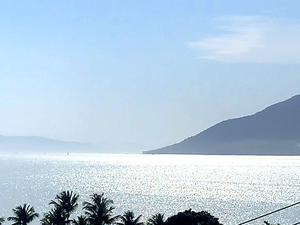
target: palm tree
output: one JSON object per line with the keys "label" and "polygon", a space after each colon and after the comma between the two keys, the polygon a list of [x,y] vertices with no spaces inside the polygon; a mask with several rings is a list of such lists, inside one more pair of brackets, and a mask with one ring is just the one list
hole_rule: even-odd
{"label": "palm tree", "polygon": [[64,191],[55,196],[56,201],[52,200],[49,204],[53,204],[56,207],[61,207],[63,211],[63,215],[65,216],[66,220],[69,220],[69,218],[72,212],[74,212],[78,206],[78,203],[77,203],[79,196],[78,194],[74,194],[73,191]]}
{"label": "palm tree", "polygon": [[1,224],[5,221],[4,217],[0,217],[0,225],[3,225]]}
{"label": "palm tree", "polygon": [[77,219],[76,221],[76,219],[72,220],[72,223],[75,225],[87,225],[88,223],[88,221],[86,217],[81,215],[82,216],[78,216]]}
{"label": "palm tree", "polygon": [[63,208],[61,206],[57,206],[49,212],[44,214],[44,218],[40,221],[42,225],[65,225],[72,221],[66,219]]}
{"label": "palm tree", "polygon": [[147,222],[147,225],[164,225],[164,214],[158,213],[150,217]]}
{"label": "palm tree", "polygon": [[113,217],[112,216],[112,212],[114,208],[115,207],[111,206],[113,203],[113,201],[104,197],[104,193],[100,194],[93,193],[95,194],[91,195],[92,202],[86,202],[86,200],[83,204],[83,210],[85,210],[85,213],[87,217],[88,222],[92,225],[97,225],[112,224],[118,217],[119,216]]}
{"label": "palm tree", "polygon": [[15,215],[14,217],[10,217],[6,218],[10,221],[10,220],[14,221],[13,225],[26,225],[31,222],[37,217],[39,217],[39,214],[35,212],[34,208],[29,205],[25,204],[24,203],[23,208],[21,205],[16,207],[13,211]]}
{"label": "palm tree", "polygon": [[127,211],[123,214],[124,215],[120,217],[121,221],[121,222],[115,224],[122,225],[143,225],[143,223],[138,221],[140,220],[142,215],[140,215],[136,218],[134,220],[134,213],[131,211]]}

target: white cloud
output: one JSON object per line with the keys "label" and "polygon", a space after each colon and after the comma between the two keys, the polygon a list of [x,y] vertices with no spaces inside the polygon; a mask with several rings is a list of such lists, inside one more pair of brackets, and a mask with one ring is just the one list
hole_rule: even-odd
{"label": "white cloud", "polygon": [[236,63],[234,62],[278,63],[300,63],[300,23],[290,21],[258,16],[226,16],[216,20],[219,24],[216,28],[221,31],[219,34],[213,37],[206,38],[196,42],[190,42],[189,45],[200,52],[200,58],[211,60]]}

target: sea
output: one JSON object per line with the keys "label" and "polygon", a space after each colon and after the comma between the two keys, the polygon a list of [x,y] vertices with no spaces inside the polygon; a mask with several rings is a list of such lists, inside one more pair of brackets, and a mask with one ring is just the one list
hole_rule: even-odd
{"label": "sea", "polygon": [[[300,201],[300,157],[296,156],[219,156],[197,155],[154,155],[132,154],[71,154],[43,154],[39,155],[31,154],[26,155],[18,154],[8,155],[0,154],[0,216],[8,217],[13,215],[12,209],[19,205],[30,204],[40,214],[40,218],[51,209],[49,203],[60,192],[69,190],[79,194],[79,207],[74,216],[83,214],[82,205],[83,201],[90,201],[90,196],[94,193],[104,193],[105,197],[113,200],[114,214],[119,215],[128,210],[132,210],[136,216],[141,215],[144,222],[154,213],[163,213],[167,217],[188,209],[195,211],[206,211],[218,218],[221,223],[231,225],[240,223]],[[268,221],[272,223],[293,224],[300,221],[300,205],[296,205],[287,209],[247,224],[264,224],[263,221]],[[39,224],[38,218],[31,224]],[[3,224],[12,224],[7,221]]]}

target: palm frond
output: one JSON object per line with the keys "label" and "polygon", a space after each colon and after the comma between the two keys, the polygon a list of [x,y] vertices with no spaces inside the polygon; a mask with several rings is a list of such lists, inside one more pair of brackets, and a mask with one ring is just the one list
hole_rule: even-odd
{"label": "palm frond", "polygon": [[83,209],[88,220],[91,225],[96,225],[111,224],[115,221],[117,217],[112,217],[112,212],[114,209],[113,205],[112,207],[113,201],[109,199],[104,197],[104,193],[99,194],[95,193],[91,195],[91,202],[84,201],[83,205]]}
{"label": "palm frond", "polygon": [[22,206],[17,206],[14,210],[13,208],[13,213],[16,215],[14,216],[6,218],[9,220],[7,221],[14,221],[13,225],[26,225],[31,222],[37,217],[39,217],[39,214],[35,212],[34,208],[29,205],[25,204]]}
{"label": "palm frond", "polygon": [[163,225],[165,223],[164,220],[164,214],[158,213],[156,214],[155,214],[148,219],[147,224],[148,225]]}

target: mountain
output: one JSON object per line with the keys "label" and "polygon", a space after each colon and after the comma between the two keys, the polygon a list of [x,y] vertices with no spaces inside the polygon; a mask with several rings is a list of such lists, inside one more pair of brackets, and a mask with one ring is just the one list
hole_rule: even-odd
{"label": "mountain", "polygon": [[42,137],[34,136],[4,136],[0,135],[0,152],[6,152],[4,153],[15,152],[70,152],[75,152],[91,150],[93,146],[89,144],[76,142],[70,142],[52,139]]}
{"label": "mountain", "polygon": [[233,155],[300,155],[300,95],[296,95],[288,100],[275,104],[253,115],[223,121],[194,136],[190,137],[179,143],[158,149],[142,152],[145,154],[184,154]]}

